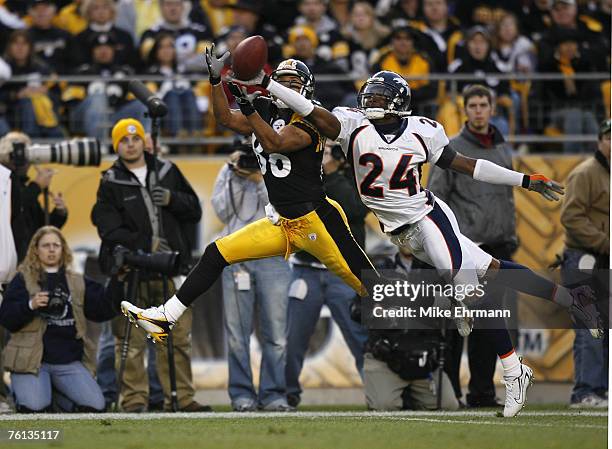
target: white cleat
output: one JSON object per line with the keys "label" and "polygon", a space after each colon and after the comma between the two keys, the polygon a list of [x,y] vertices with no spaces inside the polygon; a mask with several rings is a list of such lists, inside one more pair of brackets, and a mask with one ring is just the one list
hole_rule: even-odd
{"label": "white cleat", "polygon": [[569,312],[574,323],[583,325],[588,328],[593,338],[600,339],[604,337],[604,331],[602,319],[595,305],[595,294],[589,286],[581,286],[570,290],[573,302],[569,309]]}
{"label": "white cleat", "polygon": [[521,374],[518,376],[513,378],[504,376],[504,381],[506,389],[506,396],[504,409],[503,413],[504,417],[514,417],[520,412],[525,405],[526,401],[526,395],[528,388],[532,385],[534,377],[532,369],[521,362]]}
{"label": "white cleat", "polygon": [[137,327],[142,327],[145,331],[148,337],[152,339],[154,343],[159,342],[165,342],[171,329],[175,323],[167,318],[164,312],[164,306],[154,307],[143,309],[136,306],[127,301],[121,301],[121,309],[124,315]]}

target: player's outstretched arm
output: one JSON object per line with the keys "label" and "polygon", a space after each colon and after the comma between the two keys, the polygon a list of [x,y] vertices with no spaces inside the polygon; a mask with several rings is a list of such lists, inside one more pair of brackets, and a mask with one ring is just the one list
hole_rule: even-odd
{"label": "player's outstretched arm", "polygon": [[217,123],[243,135],[247,135],[253,132],[252,128],[247,119],[239,110],[234,110],[230,109],[221,81],[221,73],[226,61],[230,55],[229,51],[225,53],[219,58],[215,57],[214,44],[210,46],[206,48],[205,56],[209,74],[209,78],[212,88],[212,104],[214,116]]}
{"label": "player's outstretched arm", "polygon": [[238,81],[242,84],[249,85],[258,85],[268,90],[272,95],[281,100],[290,108],[300,115],[306,118],[315,125],[320,133],[326,137],[335,140],[339,136],[341,129],[340,121],[329,111],[322,107],[314,105],[312,102],[297,92],[273,80],[266,74],[262,71],[253,79],[246,81]]}
{"label": "player's outstretched arm", "polygon": [[452,170],[472,176],[474,179],[493,184],[497,184],[521,187],[540,193],[544,198],[550,201],[557,201],[561,198],[557,194],[564,195],[564,188],[558,183],[541,174],[536,174],[528,175],[505,168],[487,160],[470,158],[457,153],[448,167]]}
{"label": "player's outstretched arm", "polygon": [[312,143],[312,138],[307,132],[295,126],[285,126],[277,133],[267,122],[266,123],[256,111],[252,103],[262,93],[258,92],[249,95],[245,88],[229,81],[228,86],[235,97],[242,113],[247,119],[263,149],[267,153],[287,153],[297,151],[305,148]]}

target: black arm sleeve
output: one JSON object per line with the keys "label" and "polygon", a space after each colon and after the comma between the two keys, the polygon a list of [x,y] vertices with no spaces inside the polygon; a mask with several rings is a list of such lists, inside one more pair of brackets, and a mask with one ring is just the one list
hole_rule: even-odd
{"label": "black arm sleeve", "polygon": [[117,315],[119,309],[118,305],[123,298],[123,283],[119,282],[114,275],[109,281],[106,287],[99,283],[85,276],[85,289],[84,312],[87,319],[92,321],[99,322],[107,321]]}
{"label": "black arm sleeve", "polygon": [[437,166],[441,168],[445,169],[449,168],[452,162],[458,153],[447,145],[442,151],[442,153],[435,164]]}

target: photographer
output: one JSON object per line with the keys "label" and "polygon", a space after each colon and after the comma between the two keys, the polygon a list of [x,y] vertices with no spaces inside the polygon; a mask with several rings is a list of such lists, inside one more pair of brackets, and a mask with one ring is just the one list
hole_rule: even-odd
{"label": "photographer", "polygon": [[[364,359],[364,383],[367,406],[370,410],[389,411],[405,409],[418,409],[432,410],[436,409],[439,385],[438,376],[439,340],[441,336],[440,331],[427,329],[391,329],[387,330],[369,330]],[[429,268],[433,268],[417,260],[404,248],[400,248],[394,259],[383,266],[377,264],[378,269],[393,269],[400,275],[405,275],[413,270]],[[448,376],[445,371],[442,375],[441,408],[444,410],[458,410],[459,404]]]}
{"label": "photographer", "polygon": [[[250,261],[225,267],[222,277],[225,325],[227,333],[228,347],[229,382],[228,388],[233,410],[242,412],[253,411],[259,407],[269,411],[286,411],[290,409],[285,397],[285,376],[287,313],[287,293],[289,281],[289,265],[281,256]],[[256,157],[250,147],[246,145],[231,155],[229,163],[222,168],[217,177],[212,196],[212,205],[221,221],[226,224],[221,235],[227,235],[265,216],[264,206],[269,202],[267,193]],[[253,383],[250,356],[250,336],[253,330],[256,309],[258,313],[259,332],[262,355],[259,388],[258,394]]]}
{"label": "photographer", "polygon": [[[186,230],[200,221],[202,211],[198,197],[177,166],[168,161],[163,161],[145,151],[145,135],[143,124],[132,118],[118,121],[112,131],[112,143],[119,156],[110,169],[104,171],[97,193],[97,200],[92,211],[92,220],[102,240],[99,259],[102,270],[108,274],[114,263],[113,250],[119,244],[133,251],[139,250],[149,253],[178,251],[180,261],[180,274],[187,272],[190,260],[190,246]],[[144,365],[145,335],[140,327],[132,331],[129,340],[129,349],[122,387],[122,408],[126,411],[138,412],[146,409],[148,392]],[[192,316],[190,312],[185,314],[173,329],[173,337],[176,371],[178,406],[181,411],[206,411],[210,409],[194,401],[191,367],[191,326]],[[160,273],[141,270],[138,302],[145,307],[161,304],[163,300],[163,281]],[[158,345],[156,349],[158,374],[166,397],[166,408],[170,403],[170,387],[166,347]],[[113,332],[117,338],[115,361],[119,364],[125,321],[121,318],[113,321]],[[169,294],[174,294],[175,284],[169,280]],[[160,175],[156,186],[156,169]]]}
{"label": "photographer", "polygon": [[[27,173],[30,167],[29,163],[17,166],[9,160],[9,155],[13,150],[15,144],[23,144],[27,146],[31,144],[30,138],[25,134],[18,132],[12,132],[0,139],[0,162],[11,171],[12,186],[11,191],[11,226],[19,263],[24,259],[30,241],[35,232],[45,224],[45,213],[38,200],[39,195],[45,190],[49,188],[52,178],[55,173],[54,169],[34,167],[37,173],[35,179],[30,182]],[[68,212],[61,193],[54,194],[50,192],[54,208],[49,215],[49,224],[61,229],[67,220]]]}
{"label": "photographer", "polygon": [[112,279],[107,288],[71,270],[72,252],[60,230],[50,225],[39,229],[32,238],[25,258],[7,289],[0,307],[0,323],[12,333],[4,352],[4,367],[11,372],[11,383],[18,412],[37,412],[49,410],[52,403],[53,391],[57,392],[57,406],[64,411],[102,411],[104,407],[104,398],[92,375],[95,360],[94,343],[87,339],[88,320],[105,321],[116,315],[117,305],[111,302],[111,298],[120,298],[123,292],[122,285],[116,278]]}

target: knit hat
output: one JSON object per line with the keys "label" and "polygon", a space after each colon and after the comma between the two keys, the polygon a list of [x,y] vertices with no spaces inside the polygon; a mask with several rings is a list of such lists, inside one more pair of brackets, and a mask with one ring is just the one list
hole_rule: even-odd
{"label": "knit hat", "polygon": [[113,149],[117,151],[119,143],[123,138],[129,135],[138,135],[144,142],[145,138],[145,132],[142,124],[138,120],[130,118],[120,120],[116,123],[112,130],[112,139]]}

